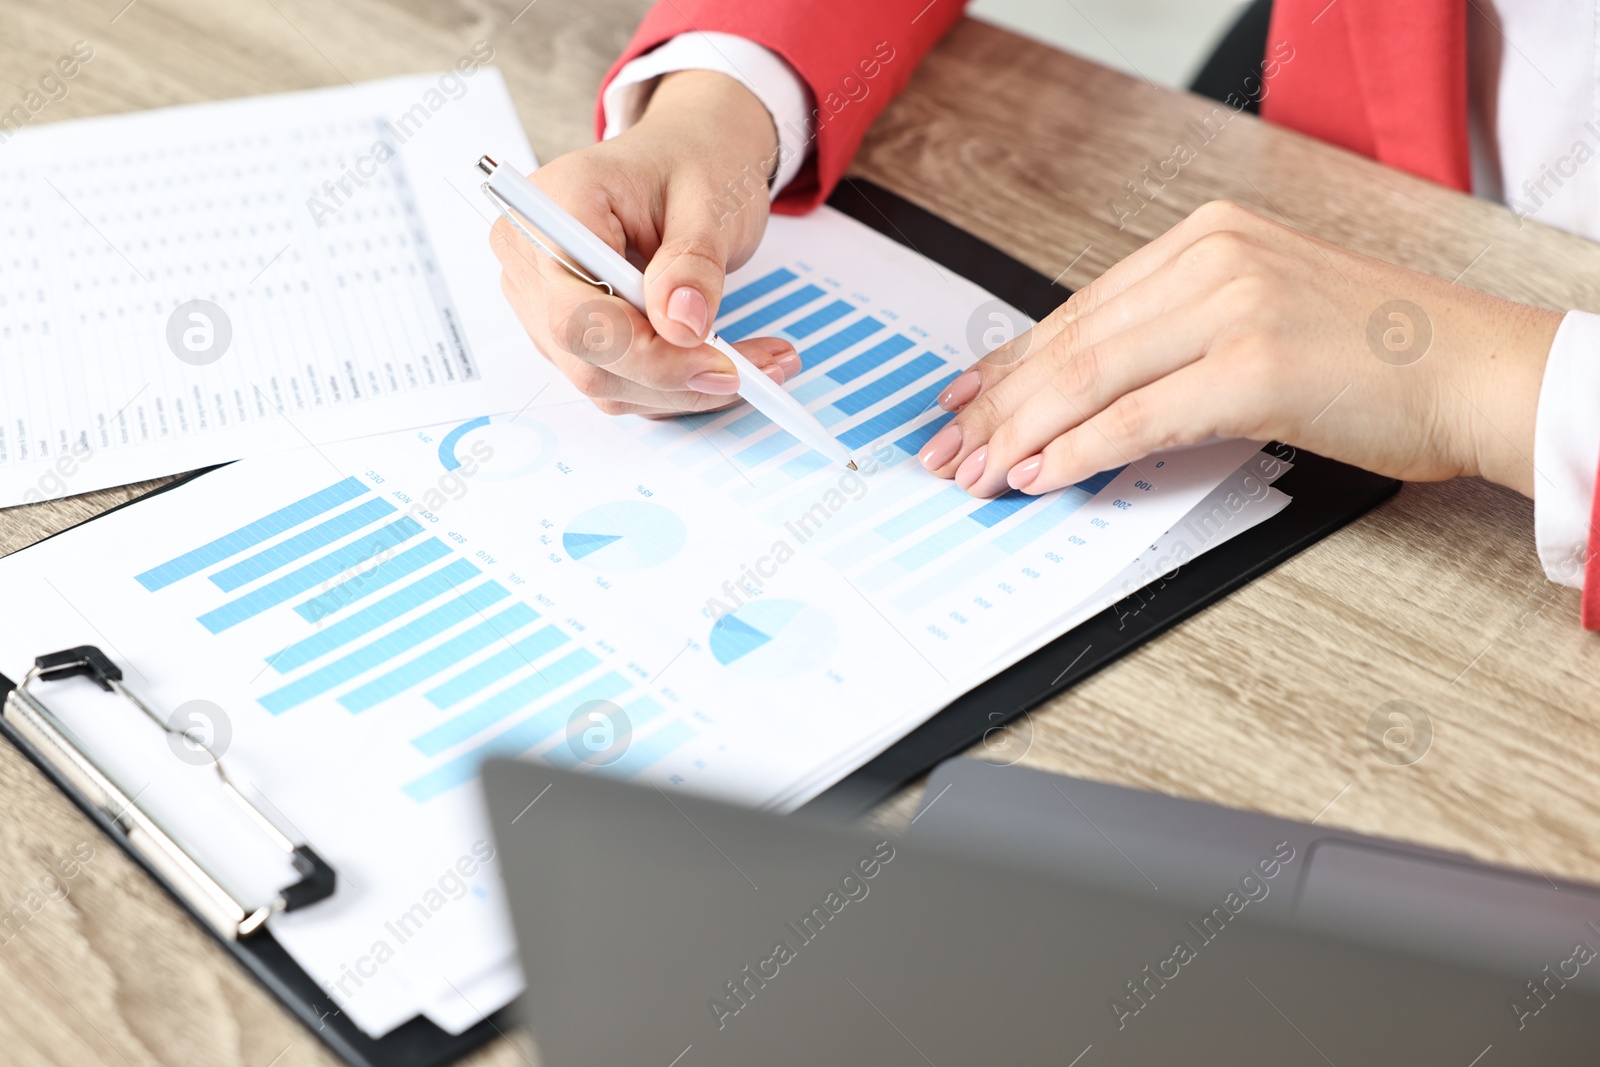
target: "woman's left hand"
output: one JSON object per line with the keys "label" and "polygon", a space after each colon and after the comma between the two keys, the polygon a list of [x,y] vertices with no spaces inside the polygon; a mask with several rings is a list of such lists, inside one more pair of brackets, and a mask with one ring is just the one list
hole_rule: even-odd
{"label": "woman's left hand", "polygon": [[1418,481],[1478,474],[1531,495],[1534,416],[1545,362],[1561,314],[1519,305],[1315,240],[1230,203],[1215,201],[1110,269],[1033,329],[991,353],[941,395],[940,405],[960,413],[921,450],[924,466],[982,498],[1013,488],[1034,494],[1054,490],[1160,450],[1198,443],[1214,436],[1280,441],[1390,476]]}

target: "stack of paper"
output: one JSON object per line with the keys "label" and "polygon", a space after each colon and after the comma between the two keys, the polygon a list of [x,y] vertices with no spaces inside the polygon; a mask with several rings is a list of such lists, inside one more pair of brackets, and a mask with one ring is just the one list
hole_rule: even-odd
{"label": "stack of paper", "polygon": [[[858,457],[860,472],[834,469],[747,407],[668,422],[607,418],[548,370],[535,399],[431,427],[245,460],[0,562],[0,592],[33,608],[0,620],[0,670],[17,673],[37,651],[94,642],[137,671],[129,677],[157,708],[204,700],[221,709],[233,772],[338,868],[342,886],[333,901],[273,919],[271,930],[363,1030],[380,1035],[419,1013],[456,1032],[507,1002],[520,987],[475,777],[485,756],[513,755],[787,811],[812,798],[975,685],[1168,569],[1271,515],[1285,504],[1249,442],[1222,442],[1152,458],[1053,495],[979,501],[926,473],[913,457],[946,416],[932,401],[976,356],[966,336],[990,294],[827,209],[807,219],[774,219],[758,256],[730,280],[718,326],[727,339],[773,333],[796,341],[806,370],[789,385]],[[177,832],[202,852],[238,853],[240,842],[168,801]],[[479,322],[465,319],[477,357],[544,366],[524,340],[479,344]],[[229,871],[238,884],[273,880],[241,859]],[[509,312],[484,307],[490,337]],[[456,276],[445,270],[446,291],[461,305]]]}

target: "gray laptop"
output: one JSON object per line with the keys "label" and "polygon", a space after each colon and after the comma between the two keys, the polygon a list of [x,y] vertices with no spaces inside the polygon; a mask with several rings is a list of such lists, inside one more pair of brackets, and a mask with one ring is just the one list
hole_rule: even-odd
{"label": "gray laptop", "polygon": [[506,760],[488,764],[484,778],[527,982],[523,1008],[547,1067],[582,1065],[862,1064],[948,1067],[959,1064],[1459,1065],[1600,1063],[1600,891],[1481,865],[1460,856],[1014,767],[957,759],[936,770],[907,837],[752,811],[655,789]]}

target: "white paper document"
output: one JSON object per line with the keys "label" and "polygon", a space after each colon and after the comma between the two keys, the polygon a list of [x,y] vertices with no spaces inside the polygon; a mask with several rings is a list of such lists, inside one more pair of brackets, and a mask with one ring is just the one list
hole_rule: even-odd
{"label": "white paper document", "polygon": [[[1072,619],[1103,606],[1135,564],[1249,461],[1258,446],[1231,441],[1150,457],[1058,493],[979,501],[922,470],[914,454],[947,416],[933,402],[947,381],[977,357],[968,327],[993,300],[986,292],[829,210],[803,220],[775,219],[757,257],[730,279],[718,327],[730,339],[769,333],[794,339],[806,368],[789,386],[856,454],[861,471],[836,470],[747,407],[670,422],[606,417],[554,375],[527,405],[407,431],[244,460],[0,561],[0,594],[30,610],[0,617],[0,669],[15,676],[37,652],[98,643],[157,709],[209,700],[224,715],[233,772],[340,871],[333,900],[271,920],[272,933],[362,1029],[381,1034],[420,1012],[455,1031],[505,1003],[519,987],[476,781],[484,757],[515,756],[786,811],[806,802],[1002,667],[1049,642]],[[1251,510],[1213,543],[1271,515],[1284,501],[1240,483]],[[181,829],[202,850],[239,848],[193,817]],[[240,859],[238,882],[267,877]]]}
{"label": "white paper document", "polygon": [[533,156],[497,69],[479,66],[471,71],[65,122],[23,130],[0,153],[0,472],[0,507],[84,492],[270,451],[431,423],[524,403],[542,379],[529,362],[526,338],[502,298],[487,234],[492,215],[478,190],[474,160],[490,146],[523,170],[533,168]]}

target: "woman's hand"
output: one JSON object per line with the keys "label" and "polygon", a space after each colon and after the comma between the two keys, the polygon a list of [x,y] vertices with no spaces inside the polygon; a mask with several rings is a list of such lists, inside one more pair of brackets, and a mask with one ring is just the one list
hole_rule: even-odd
{"label": "woman's hand", "polygon": [[[706,410],[732,403],[739,383],[730,360],[704,344],[722,295],[725,274],[748,258],[762,237],[768,214],[768,177],[777,164],[777,133],[763,104],[740,83],[720,73],[689,71],[668,75],[659,83],[641,120],[619,137],[553,160],[530,178],[578,219],[644,270],[648,316],[578,279],[536,249],[502,217],[493,228],[490,241],[503,266],[502,288],[536,347],[605,412],[659,415]],[[798,354],[790,343],[771,338],[742,341],[737,349],[779,382],[801,369]]]}
{"label": "woman's hand", "polygon": [[983,498],[1013,487],[1033,494],[1054,490],[1161,450],[1220,436],[1283,442],[1390,476],[1421,481],[1477,474],[1531,495],[1534,419],[1544,364],[1561,315],[1518,305],[1317,241],[1227,202],[1206,205],[1155,241],[1121,261],[1033,329],[991,353],[945,392],[939,403],[960,414],[922,449],[923,465]]}

